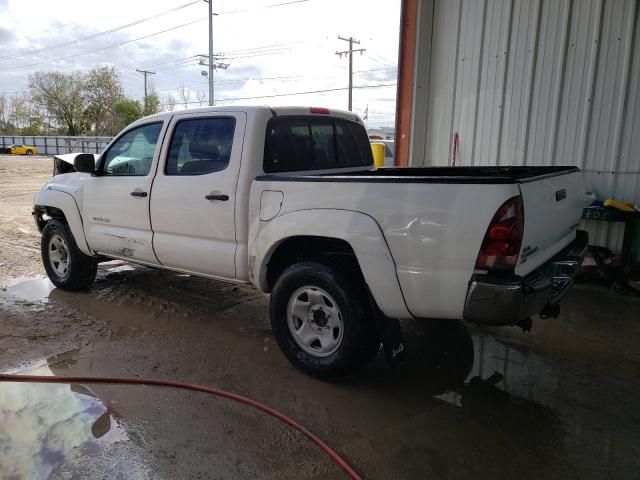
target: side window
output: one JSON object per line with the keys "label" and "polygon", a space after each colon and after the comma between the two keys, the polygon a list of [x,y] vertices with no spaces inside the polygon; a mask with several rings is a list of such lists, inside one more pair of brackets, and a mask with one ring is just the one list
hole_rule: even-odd
{"label": "side window", "polygon": [[113,144],[106,153],[102,169],[105,175],[122,176],[145,176],[149,174],[160,132],[162,128],[161,122],[141,126],[128,131]]}
{"label": "side window", "polygon": [[165,168],[165,175],[201,175],[224,170],[228,165],[230,160],[235,128],[235,119],[228,117],[221,117],[217,118],[201,118],[181,120],[176,124],[172,138]]}
{"label": "side window", "polygon": [[351,122],[341,122],[336,125],[336,137],[337,141],[338,155],[344,165],[339,165],[342,167],[371,165],[373,163],[371,147],[365,129],[358,124]]}
{"label": "side window", "polygon": [[339,119],[321,119],[314,117],[279,117],[271,120],[267,129],[263,166],[265,173],[318,170],[364,166],[371,166],[373,162],[369,141],[364,127],[357,123]]}

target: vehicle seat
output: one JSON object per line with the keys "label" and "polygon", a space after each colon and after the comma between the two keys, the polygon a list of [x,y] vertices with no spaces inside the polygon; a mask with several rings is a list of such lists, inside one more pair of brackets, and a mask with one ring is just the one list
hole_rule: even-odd
{"label": "vehicle seat", "polygon": [[181,173],[191,175],[208,173],[224,169],[226,166],[227,162],[220,158],[218,146],[218,142],[207,139],[198,139],[189,142],[189,152],[192,160],[185,162],[182,166]]}

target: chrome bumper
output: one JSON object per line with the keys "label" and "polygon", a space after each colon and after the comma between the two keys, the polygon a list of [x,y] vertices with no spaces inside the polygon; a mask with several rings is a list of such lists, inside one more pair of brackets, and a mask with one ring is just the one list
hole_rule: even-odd
{"label": "chrome bumper", "polygon": [[552,259],[525,277],[511,276],[505,277],[489,274],[478,274],[473,276],[470,283],[465,304],[464,319],[476,323],[495,326],[514,325],[527,318],[539,314],[548,306],[557,304],[567,293],[573,284],[573,279],[579,270],[588,248],[588,233],[584,231],[577,231],[575,240]]}

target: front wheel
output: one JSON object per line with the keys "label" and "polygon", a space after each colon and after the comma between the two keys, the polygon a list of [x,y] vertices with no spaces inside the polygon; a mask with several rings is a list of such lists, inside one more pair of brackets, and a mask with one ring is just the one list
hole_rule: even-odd
{"label": "front wheel", "polygon": [[379,343],[375,328],[375,321],[368,307],[362,285],[354,280],[348,281],[342,272],[320,262],[306,261],[292,265],[280,276],[271,295],[270,312],[273,333],[282,351],[290,362],[305,373],[318,378],[329,380],[337,379],[369,362],[377,350]]}
{"label": "front wheel", "polygon": [[26,153],[26,155],[30,156],[33,155],[33,151],[31,150],[27,150]]}
{"label": "front wheel", "polygon": [[79,250],[71,232],[66,224],[54,218],[47,223],[43,230],[41,241],[41,253],[45,270],[51,282],[58,288],[69,291],[79,291],[88,289],[94,281],[97,271],[97,259],[86,255]]}

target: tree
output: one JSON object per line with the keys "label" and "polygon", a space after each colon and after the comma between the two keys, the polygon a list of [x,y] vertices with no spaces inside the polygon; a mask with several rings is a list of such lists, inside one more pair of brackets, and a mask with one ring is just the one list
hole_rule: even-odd
{"label": "tree", "polygon": [[155,114],[160,112],[160,99],[158,94],[153,85],[151,85],[148,92],[144,104],[144,116]]}
{"label": "tree", "polygon": [[171,94],[167,94],[164,98],[163,107],[163,111],[173,111],[175,107],[176,103],[176,99]]}
{"label": "tree", "polygon": [[88,123],[92,125],[94,130],[97,135],[115,135],[119,130],[116,126],[118,120],[114,110],[114,104],[124,97],[124,91],[120,80],[114,67],[110,66],[95,67],[87,74],[84,80],[84,89],[87,105],[85,113],[85,118]]}
{"label": "tree", "polygon": [[206,106],[208,103],[207,94],[199,90],[196,93],[196,98],[199,103],[199,106]]}
{"label": "tree", "polygon": [[88,127],[85,116],[85,111],[87,107],[87,102],[84,90],[84,79],[82,74],[78,72],[67,74],[59,72],[36,72],[29,77],[29,86],[32,100],[36,106],[40,107],[50,115],[64,131],[68,135],[78,135],[83,133]]}
{"label": "tree", "polygon": [[11,122],[11,100],[8,96],[4,94],[0,94],[0,133],[8,134],[12,134],[14,126]]}
{"label": "tree", "polygon": [[117,130],[119,131],[129,124],[142,117],[143,115],[143,109],[139,101],[129,98],[121,98],[114,103],[113,108],[115,114]]}
{"label": "tree", "polygon": [[187,108],[192,94],[192,91],[190,87],[181,82],[178,86],[176,90],[178,94],[178,97],[182,103],[183,103],[185,108]]}

